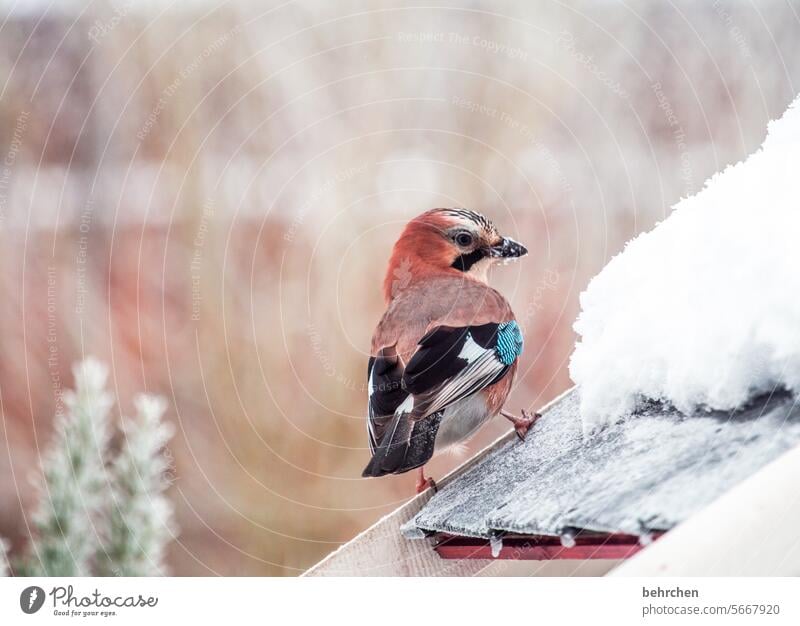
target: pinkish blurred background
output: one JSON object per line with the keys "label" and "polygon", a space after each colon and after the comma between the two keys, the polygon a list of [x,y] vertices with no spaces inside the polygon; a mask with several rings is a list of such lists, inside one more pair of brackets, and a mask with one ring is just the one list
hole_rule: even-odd
{"label": "pinkish blurred background", "polygon": [[[706,178],[759,146],[768,120],[781,114],[800,87],[800,2],[550,2],[440,2],[417,8],[402,2],[68,2],[1,0],[0,5],[0,347],[0,438],[0,531],[18,552],[24,547],[39,455],[49,439],[61,388],[71,386],[70,364],[89,353],[107,361],[122,410],[130,413],[132,393],[144,389],[167,396],[177,433],[171,444],[176,480],[171,491],[181,532],[168,553],[171,570],[180,575],[296,575],[413,494],[413,475],[363,481],[359,474],[367,459],[364,419],[366,355],[373,326],[382,312],[380,282],[391,244],[406,220],[429,207],[463,206],[480,210],[532,251],[523,262],[497,271],[493,281],[511,300],[526,335],[526,351],[510,407],[538,407],[570,385],[566,368],[575,338],[571,328],[585,284],[634,235],[653,226],[679,198],[698,190]],[[498,419],[459,453],[435,459],[429,473],[439,478],[509,427]]]}

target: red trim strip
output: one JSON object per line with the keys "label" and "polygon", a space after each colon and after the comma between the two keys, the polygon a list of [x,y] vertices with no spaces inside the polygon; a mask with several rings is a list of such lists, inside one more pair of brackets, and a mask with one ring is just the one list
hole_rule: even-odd
{"label": "red trim strip", "polygon": [[[619,560],[628,558],[643,549],[637,536],[618,534],[600,534],[594,533],[576,535],[574,546],[566,547],[562,545],[560,538],[549,536],[503,536],[503,545],[497,557],[492,556],[490,544],[487,540],[441,534],[436,535],[437,542],[433,549],[444,559],[489,559],[538,560],[573,559],[573,560],[610,559]],[[654,533],[653,539],[656,539],[664,533]]]}

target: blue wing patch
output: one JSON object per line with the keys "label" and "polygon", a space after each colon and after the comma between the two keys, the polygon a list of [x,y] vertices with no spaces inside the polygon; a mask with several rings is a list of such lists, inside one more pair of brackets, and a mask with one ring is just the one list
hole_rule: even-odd
{"label": "blue wing patch", "polygon": [[523,353],[524,341],[521,331],[515,320],[498,325],[495,351],[500,361],[505,365],[510,365]]}

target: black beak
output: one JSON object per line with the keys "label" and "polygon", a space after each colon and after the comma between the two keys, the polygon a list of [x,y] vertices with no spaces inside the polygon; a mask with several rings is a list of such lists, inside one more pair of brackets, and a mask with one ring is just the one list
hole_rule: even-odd
{"label": "black beak", "polygon": [[528,253],[527,248],[521,244],[510,238],[504,238],[499,244],[488,248],[489,256],[497,258],[516,258],[524,256]]}

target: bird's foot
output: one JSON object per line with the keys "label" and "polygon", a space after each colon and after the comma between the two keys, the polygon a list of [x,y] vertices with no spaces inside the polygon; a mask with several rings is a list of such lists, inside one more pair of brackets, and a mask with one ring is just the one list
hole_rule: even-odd
{"label": "bird's foot", "polygon": [[430,477],[426,478],[424,475],[422,468],[420,468],[416,485],[416,493],[419,494],[429,488],[433,489],[435,493],[437,490],[437,486],[434,480]]}
{"label": "bird's foot", "polygon": [[430,477],[423,480],[418,481],[416,485],[416,493],[419,494],[423,492],[429,488],[432,488],[436,493],[437,487],[435,481]]}
{"label": "bird's foot", "polygon": [[511,421],[518,437],[521,441],[525,440],[528,431],[542,415],[538,413],[528,414],[524,409],[520,411],[523,416],[519,417],[505,411],[501,411],[501,415]]}

